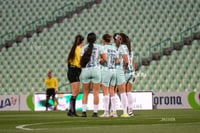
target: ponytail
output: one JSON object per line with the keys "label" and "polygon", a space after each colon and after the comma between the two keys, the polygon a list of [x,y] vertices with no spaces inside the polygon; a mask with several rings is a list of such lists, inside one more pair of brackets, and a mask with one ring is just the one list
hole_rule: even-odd
{"label": "ponytail", "polygon": [[129,56],[131,53],[131,42],[129,38],[126,34],[122,33],[119,34],[122,36],[122,42],[124,45],[125,43],[127,47],[129,52]]}
{"label": "ponytail", "polygon": [[81,59],[80,64],[82,68],[86,67],[86,66],[90,60],[92,53],[94,45],[93,47],[93,45],[96,40],[96,36],[95,33],[89,33],[87,37],[87,40],[89,44],[86,50]]}
{"label": "ponytail", "polygon": [[86,67],[87,63],[91,60],[90,59],[92,53],[93,47],[93,43],[92,43],[88,45],[87,49],[83,55],[81,59],[80,64],[82,68]]}
{"label": "ponytail", "polygon": [[67,63],[68,63],[74,59],[75,57],[75,51],[77,46],[81,44],[84,39],[85,38],[81,35],[77,35],[75,38],[75,40],[72,47],[70,51],[67,59]]}
{"label": "ponytail", "polygon": [[126,44],[129,51],[129,54],[131,54],[131,42],[128,36],[127,35],[127,40]]}

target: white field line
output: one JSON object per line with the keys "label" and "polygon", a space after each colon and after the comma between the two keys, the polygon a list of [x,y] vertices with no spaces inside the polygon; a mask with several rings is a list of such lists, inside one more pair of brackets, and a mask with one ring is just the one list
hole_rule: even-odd
{"label": "white field line", "polygon": [[25,124],[16,126],[17,129],[28,130],[47,130],[47,128],[41,128],[43,129],[39,128],[41,129],[37,129],[33,128],[35,129],[27,128],[25,128],[29,126],[42,125],[55,123],[55,124],[59,123],[63,123],[64,122],[65,123],[70,121],[58,121],[56,122],[51,122],[39,123]]}
{"label": "white field line", "polygon": [[36,129],[26,128],[24,127],[36,125],[41,125],[45,123],[34,123],[32,124],[27,124],[16,126],[16,129],[27,130],[46,130],[44,129]]}
{"label": "white field line", "polygon": [[[69,121],[58,121],[56,122],[51,122],[39,123],[25,124],[16,126],[17,129],[30,131],[31,130],[48,130],[48,128],[38,128],[36,129],[37,128],[31,129],[33,128],[28,128],[28,126],[42,125],[56,123],[54,124],[63,123],[70,123],[68,122],[72,123]],[[144,124],[130,125],[133,126],[140,126],[155,125],[167,125],[176,124],[174,123],[163,123],[165,124],[159,123],[159,124],[157,123],[155,124]],[[89,126],[90,127],[85,126],[86,127],[68,127],[68,129],[79,128],[100,128],[96,126],[91,126],[93,127]],[[189,123],[175,123],[178,124],[188,125],[193,124],[200,124],[200,122],[191,122]],[[108,125],[108,127],[113,127],[118,127],[118,125]],[[100,120],[103,121],[108,121],[106,120]],[[78,121],[81,122],[86,122],[84,121]],[[104,127],[107,127],[107,126],[104,125]],[[127,125],[122,125],[125,126]]]}

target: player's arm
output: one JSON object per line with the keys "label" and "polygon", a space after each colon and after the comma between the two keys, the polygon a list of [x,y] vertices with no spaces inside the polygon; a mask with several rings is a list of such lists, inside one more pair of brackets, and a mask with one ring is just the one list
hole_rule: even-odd
{"label": "player's arm", "polygon": [[105,53],[99,55],[102,57],[100,59],[100,63],[102,64],[107,61],[107,58]]}
{"label": "player's arm", "polygon": [[122,57],[124,62],[123,66],[124,64],[124,69],[125,71],[128,65],[128,59],[127,54],[123,54]]}
{"label": "player's arm", "polygon": [[119,53],[120,52],[116,50],[115,61],[116,66],[117,65],[120,64]]}
{"label": "player's arm", "polygon": [[[132,64],[135,71],[136,67],[135,69],[135,63],[134,58],[133,56],[133,58]],[[133,82],[135,82],[136,78],[134,75]]]}
{"label": "player's arm", "polygon": [[135,63],[134,58],[133,56],[132,64],[134,69],[135,69]]}
{"label": "player's arm", "polygon": [[106,57],[107,51],[106,53],[107,50],[103,48],[105,47],[101,46],[100,47],[100,63],[102,64],[106,62],[107,62],[107,55]]}
{"label": "player's arm", "polygon": [[57,90],[55,90],[57,94],[58,88],[58,83],[56,77],[55,80],[55,88]]}
{"label": "player's arm", "polygon": [[116,64],[120,64],[120,62],[119,58],[116,58],[115,61]]}

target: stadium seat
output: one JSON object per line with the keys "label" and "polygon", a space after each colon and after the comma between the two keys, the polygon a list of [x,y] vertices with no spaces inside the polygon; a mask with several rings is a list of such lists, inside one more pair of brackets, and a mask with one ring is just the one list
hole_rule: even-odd
{"label": "stadium seat", "polygon": [[[67,82],[66,74],[67,68],[66,59],[75,37],[78,34],[82,34],[85,38],[85,43],[88,32],[95,32],[97,35],[97,42],[102,43],[102,35],[107,32],[112,34],[116,32],[124,32],[131,38],[132,48],[135,53],[139,53],[142,58],[149,57],[149,46],[171,37],[172,43],[180,43],[180,32],[195,24],[199,23],[198,14],[200,10],[200,6],[195,0],[185,1],[176,0],[172,1],[163,0],[163,1],[158,0],[140,1],[141,0],[127,1],[120,0],[112,1],[103,0],[100,4],[91,6],[90,10],[84,10],[79,14],[74,14],[71,19],[66,19],[60,24],[54,24],[51,29],[44,28],[40,35],[35,34],[29,39],[23,39],[21,43],[14,43],[11,49],[2,48],[0,54],[2,64],[0,68],[6,69],[1,73],[6,79],[1,81],[0,89],[6,87],[10,89],[4,91],[6,94],[12,92],[28,93],[29,91],[38,92],[45,92],[44,88],[43,79],[46,75],[47,70],[52,69],[56,71],[60,84]],[[149,67],[141,67],[140,71],[149,75],[144,78],[138,77],[133,86],[134,90],[141,91],[151,90],[156,91],[183,91],[187,89],[195,90],[199,90],[199,75],[194,74],[199,72],[199,68],[197,63],[199,58],[199,42],[194,41],[192,45],[188,47],[183,47],[182,51],[173,51],[170,57],[163,56],[159,62],[152,61]],[[55,20],[52,16],[53,12],[69,2],[67,1],[57,0],[41,2],[43,1],[29,1],[23,0],[21,1],[2,1],[0,7],[2,10],[2,24],[0,32],[0,35],[3,35],[14,30],[15,36],[22,36],[25,34],[22,28],[34,21],[43,18],[46,20]],[[89,2],[93,3],[93,0],[86,0],[82,1],[77,1],[73,4],[77,7],[84,6]],[[9,81],[10,77],[6,76],[7,72],[16,73],[16,76],[11,77],[11,81],[17,82],[15,84],[10,84],[2,81]],[[74,5],[73,6],[63,8],[65,12],[70,11],[75,11]],[[200,31],[199,27],[195,27],[193,31],[194,34]],[[17,83],[26,80],[31,81],[24,84]],[[47,24],[38,21],[36,25],[45,25]],[[159,52],[159,48],[154,48],[152,52]],[[163,48],[169,47],[169,44],[163,44]],[[183,38],[187,38],[189,34],[185,33]],[[68,86],[66,90],[61,91],[71,91]],[[186,80],[188,75],[192,80]],[[13,88],[20,88],[14,92]],[[179,65],[181,64],[193,64],[191,65]],[[158,81],[154,81],[151,76],[157,80]],[[189,67],[192,71],[187,71]],[[175,83],[172,81],[176,79]]]}

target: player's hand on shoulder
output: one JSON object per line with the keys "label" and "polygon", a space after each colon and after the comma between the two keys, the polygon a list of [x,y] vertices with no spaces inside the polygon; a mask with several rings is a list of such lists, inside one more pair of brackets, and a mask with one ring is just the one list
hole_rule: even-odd
{"label": "player's hand on shoulder", "polygon": [[134,76],[133,81],[134,83],[136,79],[136,78]]}

